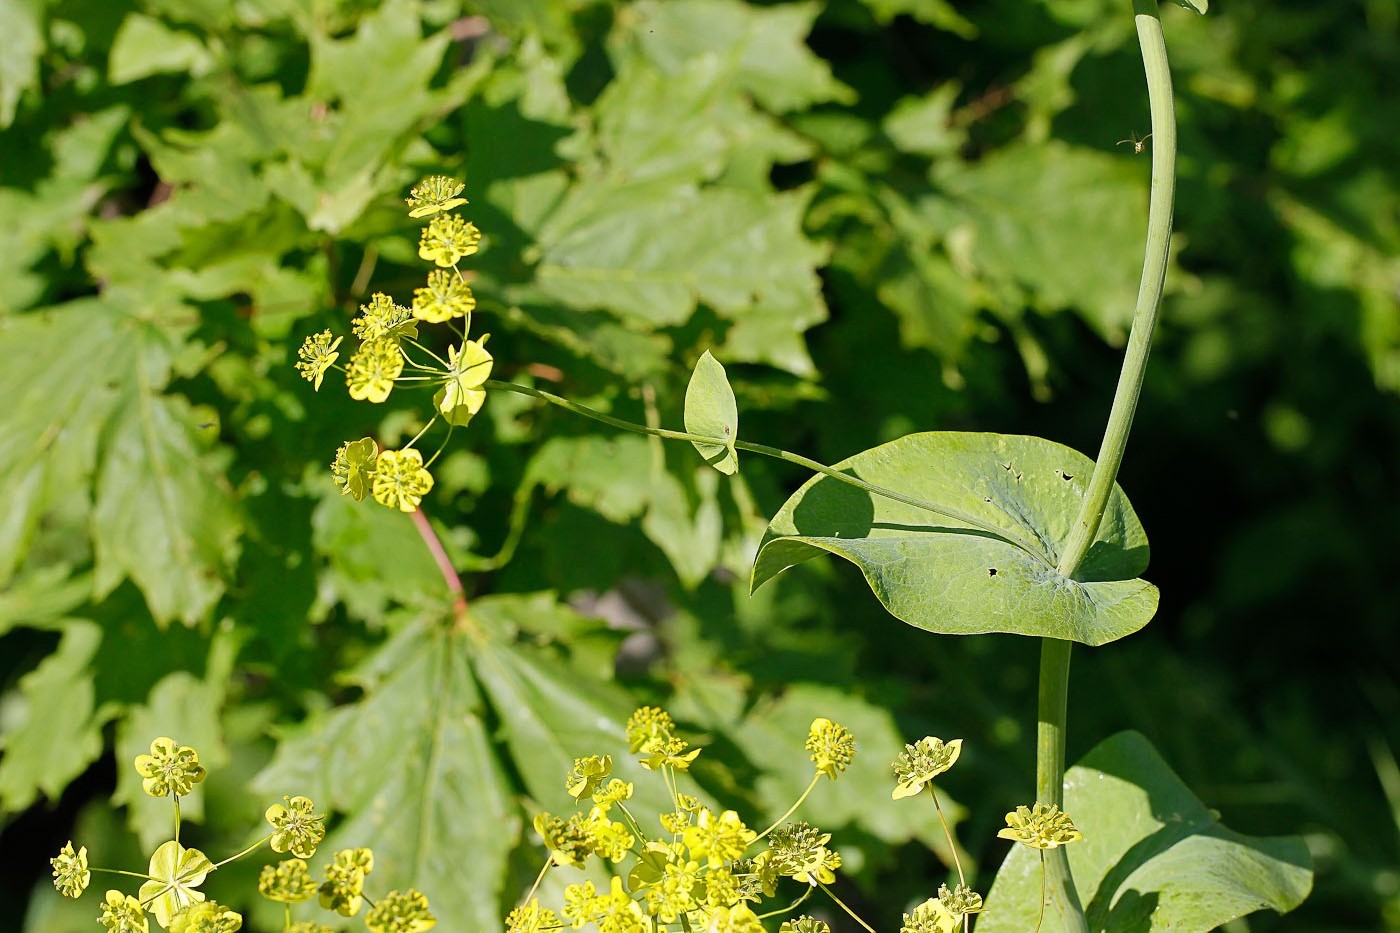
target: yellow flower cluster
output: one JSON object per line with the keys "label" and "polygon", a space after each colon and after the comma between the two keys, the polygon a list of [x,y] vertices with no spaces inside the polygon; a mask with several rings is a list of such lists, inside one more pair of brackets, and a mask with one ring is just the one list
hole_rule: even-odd
{"label": "yellow flower cluster", "polygon": [[[763,933],[763,926],[751,905],[776,895],[781,879],[792,879],[810,890],[831,884],[843,859],[829,844],[831,836],[805,823],[776,824],[761,834],[747,826],[736,810],[720,809],[678,789],[677,782],[701,752],[681,738],[669,713],[650,705],[636,710],[624,727],[628,746],[642,768],[660,772],[674,808],[654,816],[662,834],[654,836],[628,807],[635,785],[613,776],[613,758],[602,754],[576,759],[563,783],[571,798],[592,805],[565,818],[544,811],[534,818],[534,827],[549,853],[549,865],[584,868],[593,856],[617,864],[633,858],[636,862],[627,872],[616,869],[607,889],[600,891],[591,878],[566,885],[559,910],[542,907],[532,893],[506,917],[507,933],[541,933],[562,927],[596,926],[601,933],[635,933],[673,925],[715,933]],[[815,768],[811,784],[793,809],[803,801],[822,775],[834,779],[850,764],[855,750],[855,736],[838,724],[822,717],[814,721],[805,742]],[[825,926],[806,917],[787,933],[829,933]],[[766,835],[770,838],[764,850],[750,856],[750,849]]]}
{"label": "yellow flower cluster", "polygon": [[[343,367],[337,366],[342,339],[327,329],[306,337],[297,354],[296,368],[318,391],[328,370],[343,368],[350,398],[377,404],[386,403],[396,386],[408,382],[436,387],[431,415],[415,437],[398,450],[382,450],[372,437],[342,444],[332,464],[332,476],[342,493],[360,501],[370,495],[382,505],[404,512],[415,512],[434,485],[430,467],[442,448],[426,459],[414,446],[439,419],[450,429],[467,426],[482,408],[486,398],[485,386],[495,361],[485,347],[489,335],[468,339],[477,298],[458,262],[479,251],[482,235],[475,225],[449,212],[469,202],[461,196],[463,182],[436,174],[423,179],[406,198],[411,218],[430,217],[420,236],[419,256],[434,264],[423,287],[415,289],[410,307],[397,304],[388,294],[374,293],[351,324],[353,333],[360,341]],[[447,324],[456,335],[443,349],[420,343],[419,324]]]}

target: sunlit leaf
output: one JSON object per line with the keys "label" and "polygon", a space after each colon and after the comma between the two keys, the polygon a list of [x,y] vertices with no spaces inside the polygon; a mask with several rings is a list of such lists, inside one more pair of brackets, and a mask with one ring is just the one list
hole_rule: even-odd
{"label": "sunlit leaf", "polygon": [[946,634],[1003,632],[1101,644],[1135,632],[1151,619],[1157,604],[1157,588],[1136,577],[1147,566],[1147,539],[1125,495],[1116,490],[1092,548],[1072,580],[1055,569],[1092,472],[1092,461],[1071,449],[1034,437],[945,432],[909,435],[845,460],[836,467],[868,482],[957,511],[976,520],[976,524],[889,499],[819,475],[786,501],[770,523],[754,565],[752,583],[755,588],[790,566],[827,551],[857,564],[877,597],[894,616],[919,628]]}
{"label": "sunlit leaf", "polygon": [[[1123,731],[1100,744],[1066,774],[1064,809],[1085,837],[1065,848],[1090,929],[1185,933],[1205,933],[1258,909],[1286,912],[1301,904],[1312,887],[1311,858],[1301,837],[1250,837],[1230,830],[1180,780],[1142,735]],[[977,927],[990,933],[1019,933],[1034,926],[1039,907],[1039,855],[1025,846],[1014,846],[998,872]],[[1044,933],[1058,933],[1066,927],[1047,910]]]}
{"label": "sunlit leaf", "polygon": [[685,397],[684,419],[686,432],[725,439],[725,444],[708,444],[692,442],[703,459],[721,473],[731,475],[738,471],[737,453],[732,443],[738,439],[738,413],[736,400],[723,366],[706,350],[697,362],[688,385]]}
{"label": "sunlit leaf", "polygon": [[376,856],[375,880],[389,887],[411,887],[428,893],[440,924],[462,929],[494,929],[504,915],[501,902],[507,855],[519,843],[520,819],[511,800],[512,791],[485,721],[481,696],[471,669],[472,639],[440,618],[429,618],[405,628],[370,656],[353,678],[364,691],[362,699],[314,718],[281,743],[273,762],[256,778],[254,786],[272,802],[285,794],[301,794],[346,817],[322,845],[327,850],[355,846],[372,847]]}
{"label": "sunlit leaf", "polygon": [[65,626],[58,649],[19,680],[17,694],[9,698],[14,721],[7,724],[0,741],[4,754],[0,759],[0,804],[9,812],[19,811],[33,803],[40,794],[55,802],[69,782],[78,776],[101,754],[103,745],[101,728],[113,711],[97,709],[91,666],[96,659],[102,642],[101,628],[90,622],[72,622]]}

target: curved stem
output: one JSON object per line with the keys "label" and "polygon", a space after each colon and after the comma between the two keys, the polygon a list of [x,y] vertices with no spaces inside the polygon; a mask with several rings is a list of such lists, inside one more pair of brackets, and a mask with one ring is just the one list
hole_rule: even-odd
{"label": "curved stem", "polygon": [[818,882],[817,885],[825,894],[862,927],[869,933],[875,933],[874,929],[859,916],[834,893],[829,886]]}
{"label": "curved stem", "polygon": [[541,399],[575,413],[626,431],[669,439],[716,446],[729,446],[789,462],[876,495],[958,521],[1010,542],[1046,564],[1050,563],[1046,554],[1032,542],[1010,530],[996,526],[978,517],[951,507],[928,502],[864,480],[816,461],[791,452],[761,444],[651,427],[611,416],[549,392],[513,383],[490,379],[483,383],[484,387],[514,392]]}
{"label": "curved stem", "polygon": [[753,841],[756,842],[765,837],[795,813],[798,808],[802,805],[817,785],[821,775],[819,771],[813,777],[810,783],[794,803],[788,809],[785,813],[776,820],[767,828],[757,835]]}
{"label": "curved stem", "polygon": [[[1156,0],[1133,0],[1135,23],[1141,47],[1150,105],[1153,160],[1148,226],[1143,272],[1124,360],[1100,450],[1081,509],[1061,555],[1058,572],[1072,579],[1090,550],[1112,494],[1140,394],[1163,289],[1169,250],[1175,187],[1176,130],[1171,78]],[[1042,645],[1037,740],[1037,800],[1063,806],[1068,679],[1071,643],[1045,638]],[[1049,894],[1070,933],[1083,933],[1087,926],[1070,871],[1064,847],[1047,852],[1045,862]]]}

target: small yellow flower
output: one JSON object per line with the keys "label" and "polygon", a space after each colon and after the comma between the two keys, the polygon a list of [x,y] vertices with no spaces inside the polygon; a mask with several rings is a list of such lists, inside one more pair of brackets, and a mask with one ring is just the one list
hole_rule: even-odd
{"label": "small yellow flower", "polygon": [[816,718],[811,724],[805,746],[818,772],[833,780],[852,762],[856,749],[854,735],[843,726],[824,718]]}
{"label": "small yellow flower", "polygon": [[236,912],[214,901],[206,901],[188,906],[173,917],[167,927],[169,933],[235,933],[242,928],[242,917]]}
{"label": "small yellow flower", "polygon": [[636,840],[624,823],[607,819],[604,809],[595,806],[590,813],[586,824],[593,852],[601,858],[617,863],[627,857],[631,852]]}
{"label": "small yellow flower", "polygon": [[486,393],[481,387],[489,377],[493,366],[493,357],[484,347],[489,334],[476,341],[464,341],[461,348],[449,347],[449,372],[443,387],[434,396],[434,405],[450,425],[467,426],[473,416],[479,412],[486,398]]}
{"label": "small yellow flower", "polygon": [[684,842],[692,858],[705,861],[713,868],[741,858],[757,834],[743,823],[735,810],[725,810],[718,818],[707,807],[699,811],[697,823],[684,830]]}
{"label": "small yellow flower", "polygon": [[577,801],[586,796],[591,796],[604,780],[610,775],[612,764],[611,756],[604,755],[575,759],[565,782],[567,792]]}
{"label": "small yellow flower", "polygon": [[435,926],[437,920],[430,911],[428,899],[421,893],[412,889],[404,891],[391,891],[379,900],[366,915],[365,924],[372,933],[424,933]]}
{"label": "small yellow flower", "polygon": [[713,867],[705,874],[705,904],[711,907],[732,907],[743,899],[741,882],[728,867]]}
{"label": "small yellow flower", "polygon": [[410,309],[397,305],[389,296],[382,293],[374,293],[369,303],[360,306],[360,314],[351,325],[354,333],[364,341],[379,340],[390,340],[396,345],[404,338],[417,338],[417,323]]}
{"label": "small yellow flower", "polygon": [[831,933],[829,926],[826,922],[804,915],[793,919],[784,921],[780,926],[779,933]]}
{"label": "small yellow flower", "polygon": [[804,822],[799,821],[783,825],[771,834],[769,849],[761,855],[775,873],[813,886],[832,883],[835,879],[834,872],[843,863],[840,854],[826,847],[830,834],[824,833]]}
{"label": "small yellow flower", "polygon": [[386,338],[366,340],[349,361],[346,372],[349,394],[353,399],[381,403],[386,400],[393,388],[395,379],[401,374],[404,366],[404,359],[397,342]]}
{"label": "small yellow flower", "polygon": [[439,323],[472,314],[476,305],[476,300],[469,286],[456,272],[443,269],[434,269],[428,274],[426,287],[415,289],[412,305],[412,312],[417,319],[432,323]]}
{"label": "small yellow flower", "polygon": [[919,740],[916,744],[907,745],[892,766],[897,783],[892,793],[892,799],[899,799],[917,794],[938,775],[948,771],[958,760],[963,739],[954,739],[945,744],[941,739],[930,736]]}
{"label": "small yellow flower", "polygon": [[55,887],[64,897],[77,898],[84,892],[90,883],[91,873],[88,866],[87,851],[85,846],[79,848],[75,853],[70,839],[60,851],[58,855],[50,860]]}
{"label": "small yellow flower", "polygon": [[634,793],[635,787],[633,783],[614,778],[605,785],[595,790],[592,796],[593,802],[605,812],[615,803],[631,799]]}
{"label": "small yellow flower", "polygon": [[630,751],[635,753],[652,743],[669,739],[674,735],[674,722],[668,713],[658,707],[647,706],[636,709],[626,724],[625,729]]}
{"label": "small yellow flower", "polygon": [[295,366],[305,379],[313,383],[315,390],[319,390],[325,373],[339,356],[337,349],[343,338],[335,337],[333,341],[331,331],[325,330],[305,339],[298,351],[299,362]]}
{"label": "small yellow flower", "polygon": [[101,914],[98,921],[105,927],[108,933],[149,933],[149,924],[144,910],[137,899],[118,890],[107,890]]}
{"label": "small yellow flower", "polygon": [[419,251],[420,257],[444,268],[453,267],[460,259],[476,253],[482,235],[475,225],[451,214],[438,214],[421,233]]}
{"label": "small yellow flower", "polygon": [[152,797],[185,796],[191,793],[194,784],[202,782],[207,772],[199,763],[198,753],[190,746],[181,746],[170,737],[159,737],[151,743],[150,754],[137,755],[134,761],[135,768],[142,777],[143,791]]}
{"label": "small yellow flower", "polygon": [[363,901],[363,888],[366,877],[374,868],[373,852],[367,848],[338,850],[325,869],[326,881],[319,886],[319,903],[324,909],[332,910],[346,917],[353,916],[359,911]]}
{"label": "small yellow flower", "polygon": [[1083,835],[1073,824],[1069,816],[1061,811],[1057,806],[1036,802],[1033,808],[1018,806],[1016,810],[1005,815],[1007,827],[998,832],[997,836],[1037,849],[1052,849],[1082,839]]}
{"label": "small yellow flower", "polygon": [[712,911],[705,929],[706,933],[764,933],[764,928],[760,920],[747,905],[741,903],[731,908],[721,907]]}
{"label": "small yellow flower", "polygon": [[467,199],[459,197],[466,185],[456,179],[442,175],[432,175],[424,178],[412,188],[406,202],[410,209],[409,217],[417,218],[447,211],[467,203]]}
{"label": "small yellow flower", "polygon": [[950,890],[946,884],[939,885],[937,898],[947,910],[956,916],[978,913],[983,909],[983,897],[961,882],[954,890]]}
{"label": "small yellow flower", "polygon": [[316,884],[311,877],[307,863],[299,858],[292,858],[281,862],[276,865],[263,865],[258,882],[258,890],[265,898],[278,903],[297,903],[311,899],[316,893]]}
{"label": "small yellow flower", "polygon": [[589,857],[595,854],[594,826],[585,814],[573,813],[567,821],[544,811],[534,817],[533,826],[540,835],[554,863],[560,866],[568,865],[583,867]]}
{"label": "small yellow flower", "polygon": [[410,448],[399,451],[386,451],[380,454],[373,481],[372,490],[375,500],[381,504],[408,513],[416,511],[423,497],[431,491],[434,483],[433,477],[423,465],[421,453],[415,449]]}
{"label": "small yellow flower", "polygon": [[960,927],[959,919],[937,898],[931,898],[915,907],[912,913],[904,914],[900,933],[957,933]]}
{"label": "small yellow flower", "polygon": [[574,929],[579,929],[595,918],[596,908],[597,892],[592,880],[568,885],[564,890],[561,916],[570,923]]}
{"label": "small yellow flower", "polygon": [[527,904],[516,907],[507,916],[505,921],[506,933],[544,933],[560,926],[560,920],[552,909],[540,907],[538,899],[533,899]]}
{"label": "small yellow flower", "polygon": [[366,437],[357,441],[347,442],[341,445],[331,466],[334,481],[341,490],[342,495],[349,495],[357,501],[362,501],[369,493],[377,462],[378,450],[375,442],[372,438]]}
{"label": "small yellow flower", "polygon": [[288,852],[300,859],[311,858],[325,835],[324,814],[314,813],[314,803],[308,797],[298,796],[283,796],[284,804],[274,804],[267,809],[265,817],[274,830],[270,843],[272,850],[278,853]]}

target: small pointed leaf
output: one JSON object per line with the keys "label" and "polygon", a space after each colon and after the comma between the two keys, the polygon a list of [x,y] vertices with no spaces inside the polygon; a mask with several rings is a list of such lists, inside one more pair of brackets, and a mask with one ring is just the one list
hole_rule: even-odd
{"label": "small pointed leaf", "polygon": [[[1104,741],[1066,775],[1064,808],[1085,837],[1065,848],[1091,930],[1204,933],[1254,911],[1267,908],[1283,913],[1299,905],[1312,888],[1311,860],[1303,840],[1297,837],[1250,837],[1229,830],[1187,788],[1142,735],[1124,731]],[[1020,933],[1035,926],[1040,897],[1038,852],[1015,845],[998,873],[978,923],[978,933]],[[1042,933],[1058,933],[1064,928],[1053,912],[1047,910]]]}
{"label": "small pointed leaf", "polygon": [[685,400],[684,419],[687,432],[726,439],[725,445],[692,442],[707,463],[726,475],[732,475],[738,472],[737,455],[732,443],[737,439],[738,419],[737,403],[723,367],[707,349],[698,361],[688,385]]}
{"label": "small pointed leaf", "polygon": [[948,634],[1008,633],[1065,639],[1097,646],[1141,629],[1156,612],[1157,588],[1136,576],[1147,567],[1147,538],[1124,494],[1116,488],[1094,544],[1072,580],[1055,568],[1078,512],[1094,464],[1086,456],[1063,446],[1035,437],[953,432],[913,434],[861,453],[836,466],[846,473],[977,520],[974,524],[867,492],[824,476],[809,481],[783,505],[766,530],[751,576],[755,588],[790,566],[827,551],[857,564],[885,608],[902,621],[929,631]]}

